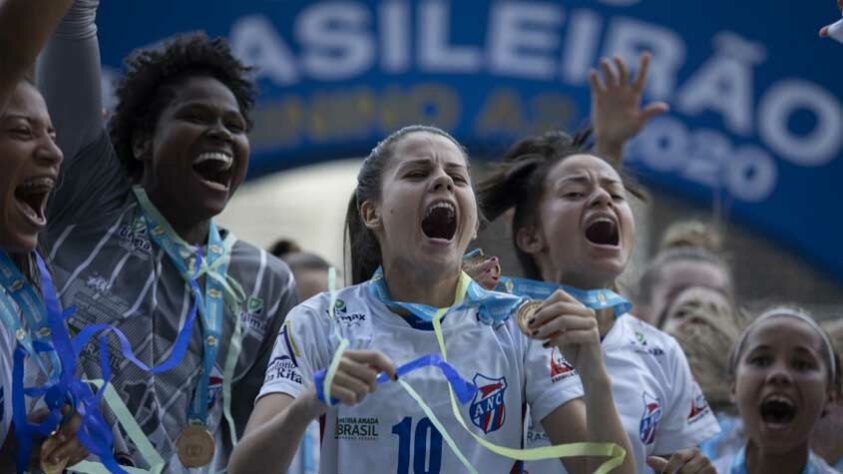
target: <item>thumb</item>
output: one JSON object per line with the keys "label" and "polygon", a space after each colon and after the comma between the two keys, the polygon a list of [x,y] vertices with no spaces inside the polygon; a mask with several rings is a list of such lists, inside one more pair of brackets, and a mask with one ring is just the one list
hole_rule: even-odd
{"label": "thumb", "polygon": [[653,468],[656,473],[663,473],[668,464],[668,460],[664,458],[656,456],[651,456],[647,458],[647,464],[652,468]]}
{"label": "thumb", "polygon": [[646,122],[655,117],[669,111],[669,105],[664,102],[656,102],[649,104],[643,109],[642,114],[642,121]]}

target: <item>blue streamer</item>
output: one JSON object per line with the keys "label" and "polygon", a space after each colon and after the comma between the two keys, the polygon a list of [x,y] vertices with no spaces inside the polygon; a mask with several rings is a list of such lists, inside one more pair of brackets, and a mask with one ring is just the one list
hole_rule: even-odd
{"label": "blue streamer", "polygon": [[[462,405],[472,400],[478,389],[474,384],[462,378],[456,369],[450,364],[442,360],[441,356],[437,354],[429,354],[413,360],[397,368],[396,372],[399,378],[413,371],[426,367],[434,367],[439,369],[451,387]],[[325,404],[324,383],[327,369],[323,369],[315,373],[314,380],[318,399]],[[382,384],[392,381],[386,373],[380,373],[377,378],[377,383]],[[332,397],[331,402],[331,406],[338,404],[340,401]]]}
{"label": "blue streamer", "polygon": [[587,307],[596,311],[609,308],[613,309],[615,319],[632,310],[632,304],[625,298],[611,290],[605,289],[584,290],[567,285],[552,283],[521,278],[501,277],[495,290],[538,300],[544,300],[551,296],[556,290],[561,289],[567,293]]}

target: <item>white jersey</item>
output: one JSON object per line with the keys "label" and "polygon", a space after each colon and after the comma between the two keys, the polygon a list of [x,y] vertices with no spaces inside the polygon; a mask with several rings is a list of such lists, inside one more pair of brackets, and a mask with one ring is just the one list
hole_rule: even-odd
{"label": "white jersey", "polygon": [[[551,374],[551,353],[543,349],[540,343],[525,338],[512,318],[496,328],[478,322],[476,308],[452,311],[443,318],[442,327],[449,361],[465,379],[474,382],[480,389],[472,400],[461,407],[462,417],[474,433],[497,445],[520,448],[523,437],[523,406],[528,403],[537,422],[568,401],[582,396],[583,389],[576,371],[562,359],[563,370]],[[397,383],[387,382],[357,406],[340,405],[326,414],[319,472],[352,474],[427,472],[462,473],[465,469],[419,406]],[[330,296],[323,292],[291,310],[276,343],[260,395],[283,392],[297,398],[312,382],[314,372],[329,366],[338,344],[329,316]],[[428,322],[396,315],[369,293],[368,282],[341,290],[338,294],[336,321],[343,337],[350,341],[350,349],[380,350],[398,366],[424,355],[440,353],[435,335]],[[447,382],[438,370],[428,367],[404,375],[403,379],[419,393],[443,424],[465,456],[479,472],[504,473],[512,469],[514,461],[491,453],[477,443],[455,420],[449,400]]]}
{"label": "white jersey", "polygon": [[0,324],[0,449],[3,446],[10,428],[12,421],[12,391],[13,359],[15,344],[13,336],[3,324]]}
{"label": "white jersey", "polygon": [[[671,454],[680,449],[695,446],[719,432],[719,425],[693,377],[684,353],[674,338],[629,314],[619,317],[602,343],[605,365],[611,379],[613,398],[623,425],[629,437],[636,463],[636,473],[653,472],[646,464],[647,456]],[[525,472],[532,474],[565,472],[561,464],[554,460],[525,463]],[[547,436],[540,427],[533,424],[527,432],[527,447],[548,446]]]}
{"label": "white jersey", "polygon": [[[826,463],[824,459],[812,452],[809,453],[808,465],[803,468],[802,472],[812,474],[840,474],[840,472]],[[736,457],[742,456],[743,448],[736,452],[732,452],[713,461],[713,464],[718,474],[731,474],[733,465],[736,461]],[[744,466],[736,466],[736,472],[742,474],[747,472],[745,464]]]}

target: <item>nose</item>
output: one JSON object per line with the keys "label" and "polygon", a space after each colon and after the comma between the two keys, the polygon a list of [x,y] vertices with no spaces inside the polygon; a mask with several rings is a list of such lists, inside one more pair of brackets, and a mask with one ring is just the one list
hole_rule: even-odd
{"label": "nose", "polygon": [[454,189],[454,182],[452,177],[441,168],[437,168],[434,178],[433,183],[433,190],[436,191],[445,190],[451,193]]}
{"label": "nose", "polygon": [[220,121],[216,121],[206,132],[208,137],[218,140],[226,142],[232,142],[232,136],[229,130]]}
{"label": "nose", "polygon": [[590,207],[601,207],[610,206],[612,202],[611,194],[601,187],[597,187],[592,194],[591,199],[589,203]]}
{"label": "nose", "polygon": [[36,150],[36,155],[35,155],[37,163],[43,166],[51,167],[60,165],[64,158],[63,153],[54,140],[50,136],[45,136],[41,141],[41,142]]}
{"label": "nose", "polygon": [[777,362],[771,366],[767,376],[767,383],[776,386],[787,386],[793,384],[793,379],[790,372],[787,368],[785,362]]}

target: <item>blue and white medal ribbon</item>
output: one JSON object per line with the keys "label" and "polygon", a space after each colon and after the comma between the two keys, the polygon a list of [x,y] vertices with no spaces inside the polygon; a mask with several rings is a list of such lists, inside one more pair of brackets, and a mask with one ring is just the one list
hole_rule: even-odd
{"label": "blue and white medal ribbon", "polygon": [[607,289],[582,290],[571,286],[521,278],[501,277],[496,290],[536,300],[544,300],[551,296],[555,291],[561,289],[567,293],[587,307],[596,311],[611,308],[616,318],[631,311],[632,305],[628,300],[615,292]]}

